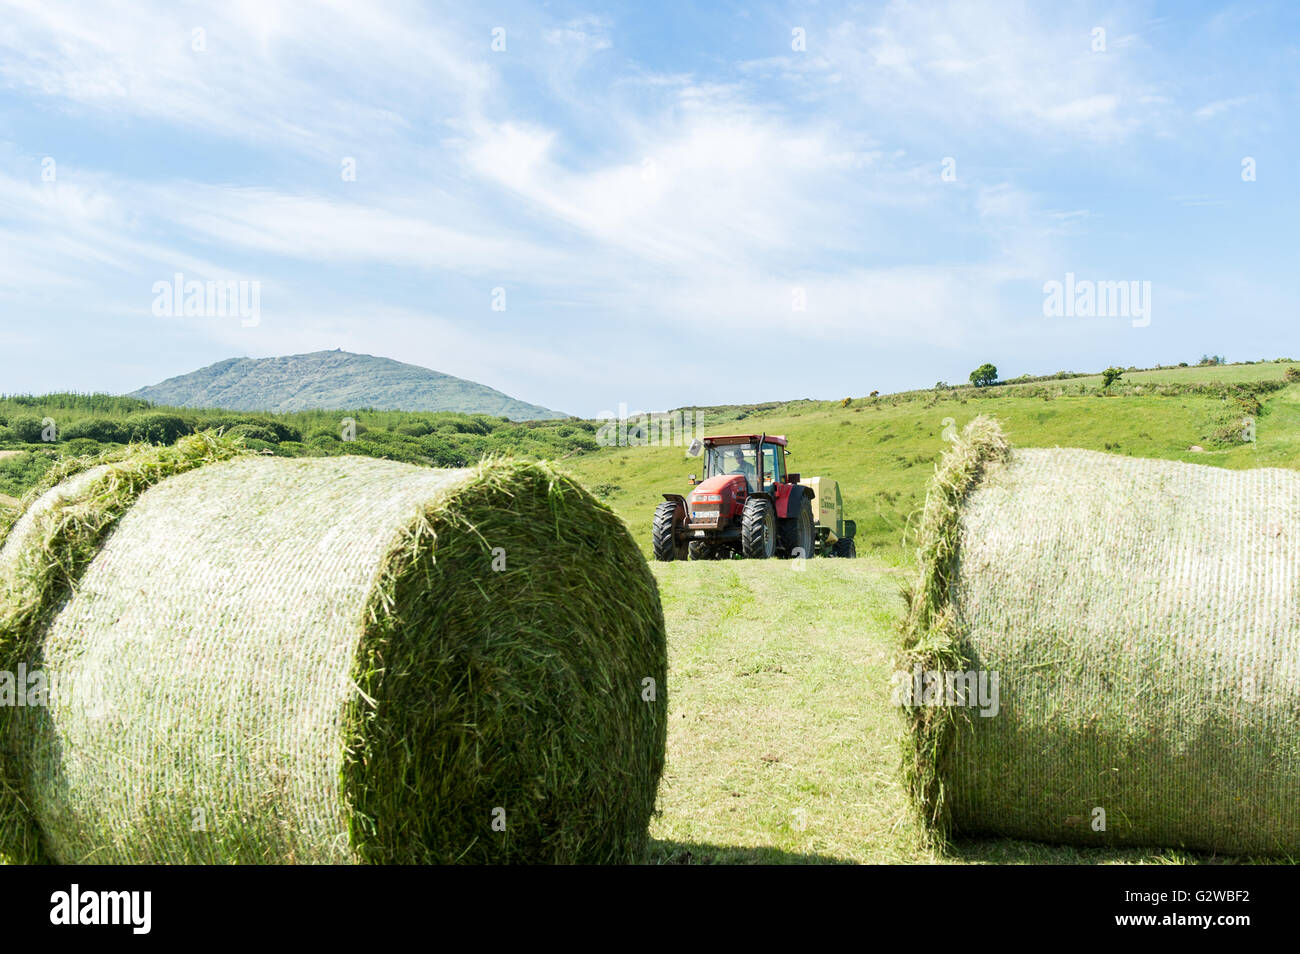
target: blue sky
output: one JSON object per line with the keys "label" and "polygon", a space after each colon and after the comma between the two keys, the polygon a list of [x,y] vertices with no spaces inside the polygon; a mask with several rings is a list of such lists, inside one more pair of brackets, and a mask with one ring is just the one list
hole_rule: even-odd
{"label": "blue sky", "polygon": [[[234,355],[265,356],[338,348],[393,357],[486,383],[522,399],[573,413],[847,395],[961,381],[986,360],[1006,375],[1197,360],[1206,352],[1237,360],[1296,356],[1300,9],[1296,4],[1128,4],[1008,3],[473,5],[238,2],[221,4],[0,2],[0,392],[127,391]],[[260,282],[260,319],[156,316],[153,285],[181,272],[187,280]],[[1119,317],[1044,317],[1044,283],[1077,280],[1151,282],[1150,324]]]}

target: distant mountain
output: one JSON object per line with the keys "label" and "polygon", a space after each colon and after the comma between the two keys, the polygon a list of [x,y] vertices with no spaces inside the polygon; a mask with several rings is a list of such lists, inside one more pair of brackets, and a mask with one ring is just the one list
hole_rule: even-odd
{"label": "distant mountain", "polygon": [[350,410],[362,408],[415,411],[448,411],[485,414],[519,420],[564,418],[565,414],[523,402],[484,385],[392,359],[337,351],[260,359],[232,358],[137,391],[128,396],[164,405],[255,411]]}

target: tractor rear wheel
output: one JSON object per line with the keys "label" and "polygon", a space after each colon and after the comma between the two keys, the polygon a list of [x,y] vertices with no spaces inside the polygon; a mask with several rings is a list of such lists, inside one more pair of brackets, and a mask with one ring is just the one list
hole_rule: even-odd
{"label": "tractor rear wheel", "polygon": [[652,528],[652,537],[653,549],[656,560],[662,561],[683,560],[687,558],[687,547],[683,537],[682,526],[685,519],[684,508],[676,501],[665,501],[656,508]]}
{"label": "tractor rear wheel", "polygon": [[780,521],[780,542],[784,557],[791,558],[801,557],[810,559],[814,554],[814,526],[811,501],[805,497],[802,501],[797,515]]}
{"label": "tractor rear wheel", "polygon": [[746,500],[742,513],[741,524],[741,540],[743,556],[752,559],[767,559],[774,555],[776,547],[776,523],[775,512],[770,501],[760,497],[751,497]]}
{"label": "tractor rear wheel", "polygon": [[856,558],[856,547],[853,538],[841,538],[836,541],[831,550],[831,557],[848,558]]}
{"label": "tractor rear wheel", "polygon": [[721,548],[713,544],[703,541],[697,540],[693,540],[688,543],[689,558],[694,561],[705,560],[714,560],[722,558]]}

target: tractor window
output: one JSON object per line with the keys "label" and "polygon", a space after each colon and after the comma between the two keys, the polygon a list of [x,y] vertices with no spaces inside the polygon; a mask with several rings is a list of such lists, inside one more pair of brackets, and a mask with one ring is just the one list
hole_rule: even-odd
{"label": "tractor window", "polygon": [[784,482],[785,477],[784,470],[784,456],[779,446],[764,443],[762,451],[763,457],[763,478],[768,491],[774,483]]}
{"label": "tractor window", "polygon": [[752,491],[756,478],[756,450],[753,444],[732,444],[709,447],[707,475],[711,476],[739,474],[745,476]]}

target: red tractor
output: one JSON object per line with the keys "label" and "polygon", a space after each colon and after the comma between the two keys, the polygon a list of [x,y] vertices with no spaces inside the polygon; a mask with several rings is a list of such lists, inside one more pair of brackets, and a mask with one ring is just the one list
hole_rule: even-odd
{"label": "red tractor", "polygon": [[657,560],[730,558],[737,551],[746,558],[813,557],[819,534],[813,508],[814,490],[800,483],[800,474],[786,474],[787,439],[783,436],[749,434],[708,437],[703,440],[705,471],[702,482],[690,477],[695,489],[686,498],[679,494],[664,494],[665,502],[657,506],[653,524],[653,549]]}

